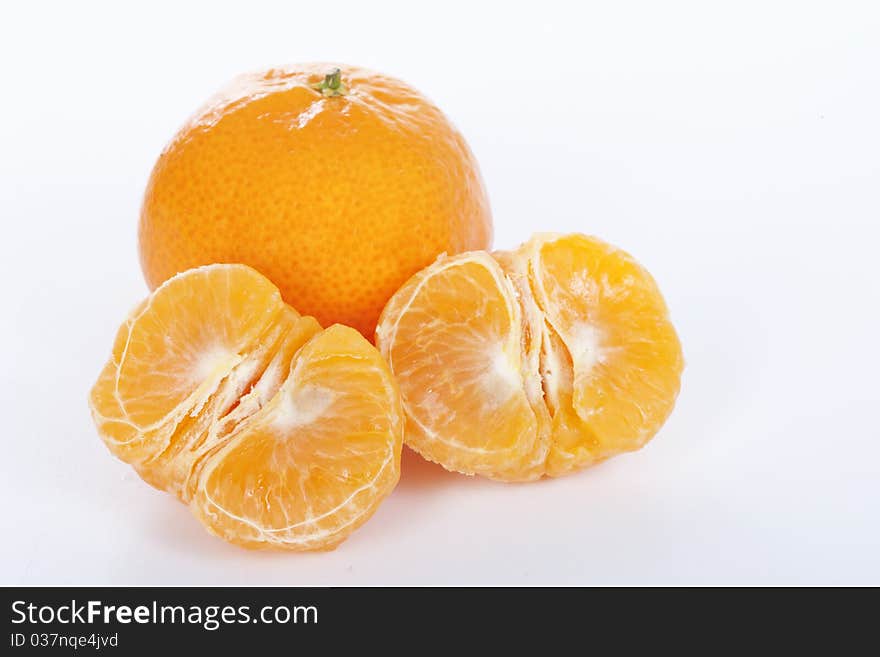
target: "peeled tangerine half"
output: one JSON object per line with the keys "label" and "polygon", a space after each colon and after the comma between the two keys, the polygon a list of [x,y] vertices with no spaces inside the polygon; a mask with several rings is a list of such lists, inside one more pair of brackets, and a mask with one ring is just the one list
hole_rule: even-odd
{"label": "peeled tangerine half", "polygon": [[356,330],[338,325],[323,330],[314,318],[302,316],[282,302],[278,289],[257,271],[242,265],[213,265],[185,271],[165,283],[135,309],[119,330],[111,357],[91,392],[90,405],[99,433],[112,453],[135,468],[145,481],[182,499],[213,534],[244,547],[301,550],[334,548],[369,517],[398,481],[403,422],[398,389],[382,356]]}
{"label": "peeled tangerine half", "polygon": [[669,415],[678,394],[683,363],[681,346],[654,278],[628,254],[591,236],[538,234],[515,251],[490,253],[478,251],[442,258],[410,279],[388,302],[376,331],[377,342],[400,386],[406,417],[406,443],[425,457],[455,471],[509,481],[523,481],[569,473],[625,451],[638,449],[654,436]]}

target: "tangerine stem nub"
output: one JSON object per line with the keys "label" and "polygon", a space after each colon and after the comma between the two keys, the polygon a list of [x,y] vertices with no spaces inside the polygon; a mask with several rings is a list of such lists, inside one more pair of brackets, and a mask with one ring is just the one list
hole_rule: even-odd
{"label": "tangerine stem nub", "polygon": [[312,88],[320,92],[327,97],[346,95],[348,91],[346,86],[342,81],[340,68],[334,68],[330,73],[326,74],[324,78],[321,82],[313,84]]}

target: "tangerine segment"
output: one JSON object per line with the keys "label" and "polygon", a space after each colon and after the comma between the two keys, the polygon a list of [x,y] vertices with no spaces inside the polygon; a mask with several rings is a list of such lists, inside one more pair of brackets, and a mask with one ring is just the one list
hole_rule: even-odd
{"label": "tangerine segment", "polygon": [[277,320],[224,379],[205,403],[190,413],[178,424],[165,449],[135,467],[142,478],[153,486],[176,495],[187,503],[192,497],[192,473],[200,458],[222,443],[235,426],[245,420],[273,397],[288,374],[293,355],[306,341],[322,329],[312,317],[301,317],[289,307],[285,307]]}
{"label": "tangerine segment", "polygon": [[529,362],[523,356],[523,319],[514,288],[496,261],[485,252],[474,252],[449,258],[443,257],[411,279],[397,292],[383,312],[377,331],[377,343],[399,382],[407,418],[407,444],[427,458],[455,471],[515,479],[533,477],[526,466],[544,447],[545,433],[526,393],[524,381]]}
{"label": "tangerine segment", "polygon": [[660,427],[673,408],[683,365],[680,345],[659,290],[650,275],[627,254],[596,239],[581,235],[561,236],[539,235],[515,251],[494,253],[476,252],[439,260],[413,278],[388,302],[377,331],[377,343],[398,379],[408,419],[405,440],[420,453],[450,469],[505,480],[522,480],[561,475],[643,445]]}
{"label": "tangerine segment", "polygon": [[100,434],[112,452],[116,453],[116,449],[122,450],[124,445],[129,445],[139,434],[138,428],[126,419],[116,391],[116,376],[129,336],[132,322],[142,311],[148,300],[144,300],[135,307],[117,331],[110,358],[102,370],[90,393],[89,403],[93,419]]}
{"label": "tangerine segment", "polygon": [[244,265],[210,265],[191,270],[168,280],[143,303],[119,330],[112,355],[91,394],[91,407],[102,436],[112,452],[127,462],[140,462],[165,449],[176,427],[186,416],[202,406],[225,378],[241,362],[243,355],[275,323],[285,306],[277,289],[261,274]]}
{"label": "tangerine segment", "polygon": [[541,370],[548,409],[552,419],[552,440],[544,467],[547,475],[558,476],[600,462],[603,458],[600,442],[590,426],[579,417],[573,404],[574,386],[573,364],[569,352],[554,329],[545,320],[541,338]]}
{"label": "tangerine segment", "polygon": [[313,317],[299,317],[285,335],[281,343],[276,349],[272,359],[247,393],[240,397],[234,407],[225,415],[219,417],[208,435],[208,440],[204,440],[195,454],[180,495],[184,501],[189,502],[194,496],[201,470],[208,458],[218,445],[222,445],[237,427],[273,399],[289,375],[291,363],[296,352],[313,336],[323,330]]}
{"label": "tangerine segment", "polygon": [[336,325],[312,337],[294,358],[290,376],[270,403],[236,431],[229,442],[216,453],[202,469],[192,506],[194,512],[211,531],[227,540],[250,548],[323,549],[333,548],[373,513],[382,499],[393,489],[399,477],[403,422],[397,387],[381,355],[354,329]]}
{"label": "tangerine segment", "polygon": [[[313,317],[303,317],[280,301],[278,290],[260,274],[244,265],[214,265],[183,272],[159,288],[131,314],[117,333],[113,351],[90,394],[90,406],[101,436],[113,454],[131,464],[146,482],[180,497],[218,535],[250,547],[278,546],[295,550],[334,546],[365,520],[397,482],[403,427],[399,393],[379,352],[354,330],[336,326],[324,331]],[[267,528],[265,537],[244,534],[217,509],[231,509],[236,517]],[[268,460],[251,458],[254,450],[272,434],[278,439]],[[284,534],[274,524],[279,512],[301,524]],[[254,498],[253,482],[275,482],[270,493]],[[285,467],[293,457],[296,473],[307,473],[296,482]],[[211,506],[205,505],[204,485],[210,485]],[[226,469],[235,469],[236,477],[225,476]]]}
{"label": "tangerine segment", "polygon": [[571,364],[571,406],[592,441],[590,449],[600,458],[642,447],[660,428],[671,412],[678,393],[684,363],[679,339],[670,321],[667,306],[652,276],[627,253],[598,239],[582,235],[555,236],[538,235],[521,249],[529,259],[529,270],[536,301],[546,317],[549,333],[556,333],[560,340],[548,344],[549,351],[562,352],[556,358]]}

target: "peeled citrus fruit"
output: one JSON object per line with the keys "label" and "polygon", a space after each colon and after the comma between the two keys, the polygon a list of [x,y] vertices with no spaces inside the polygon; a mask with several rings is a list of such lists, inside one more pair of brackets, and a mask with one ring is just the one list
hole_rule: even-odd
{"label": "peeled citrus fruit", "polygon": [[398,381],[407,418],[405,442],[428,459],[455,471],[511,481],[561,475],[644,445],[657,432],[671,412],[679,389],[683,360],[680,344],[662,297],[652,277],[628,254],[595,238],[579,235],[541,235],[513,251],[490,253],[479,251],[441,258],[411,278],[389,301],[377,327],[376,341]]}
{"label": "peeled citrus fruit", "polygon": [[213,534],[245,547],[300,550],[333,548],[368,518],[398,481],[403,422],[398,389],[380,353],[355,330],[335,324],[324,331],[314,318],[302,316],[284,303],[277,288],[258,272],[244,265],[211,265],[186,271],[168,280],[134,310],[118,331],[111,356],[91,392],[90,405],[98,430],[111,453],[132,465],[146,481],[181,498]]}
{"label": "peeled citrus fruit", "polygon": [[176,135],[157,160],[146,190],[139,225],[139,252],[147,283],[153,289],[178,272],[209,263],[240,262],[254,267],[279,286],[285,301],[325,325],[338,322],[354,327],[371,340],[377,319],[387,300],[405,280],[444,252],[450,254],[491,247],[492,219],[478,165],[465,140],[437,107],[411,87],[399,80],[360,68],[322,64],[307,64],[241,76],[206,104]]}

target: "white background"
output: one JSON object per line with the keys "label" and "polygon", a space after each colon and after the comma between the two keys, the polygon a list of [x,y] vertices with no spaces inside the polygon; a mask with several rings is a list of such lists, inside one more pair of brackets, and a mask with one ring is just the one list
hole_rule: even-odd
{"label": "white background", "polygon": [[[880,18],[870,2],[502,3],[283,2],[267,4],[251,1],[236,3],[15,3],[0,16],[0,181],[3,428],[0,441],[0,583],[167,584],[483,584],[880,583],[880,393],[878,251],[880,208]],[[313,554],[249,553],[210,537],[181,504],[147,486],[103,447],[89,419],[86,398],[122,318],[146,292],[136,257],[136,223],[143,188],[156,155],[189,113],[232,76],[242,71],[307,60],[337,60],[372,67],[405,79],[432,97],[460,127],[480,160],[493,205],[497,247],[513,247],[537,229],[594,233],[629,250],[657,276],[680,332],[688,364],[675,414],[648,448],[577,475],[528,485],[506,485],[454,475],[405,453],[401,484],[370,522],[334,552]]]}

